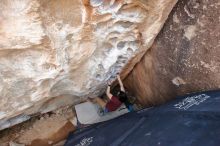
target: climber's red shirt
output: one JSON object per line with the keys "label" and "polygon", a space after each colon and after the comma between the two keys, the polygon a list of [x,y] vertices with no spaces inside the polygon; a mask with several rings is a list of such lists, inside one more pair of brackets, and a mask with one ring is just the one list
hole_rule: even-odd
{"label": "climber's red shirt", "polygon": [[110,101],[107,102],[106,107],[106,108],[108,111],[109,112],[117,110],[121,105],[122,103],[117,97],[113,96],[112,96]]}

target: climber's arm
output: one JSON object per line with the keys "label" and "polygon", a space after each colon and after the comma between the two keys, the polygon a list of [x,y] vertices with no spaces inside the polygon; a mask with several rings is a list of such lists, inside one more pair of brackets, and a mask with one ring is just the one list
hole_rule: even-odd
{"label": "climber's arm", "polygon": [[120,90],[124,92],[125,92],[125,88],[124,88],[123,84],[119,75],[117,75],[117,78],[120,86]]}
{"label": "climber's arm", "polygon": [[113,95],[110,93],[110,86],[109,83],[106,91],[106,95],[107,95],[109,99],[111,99]]}

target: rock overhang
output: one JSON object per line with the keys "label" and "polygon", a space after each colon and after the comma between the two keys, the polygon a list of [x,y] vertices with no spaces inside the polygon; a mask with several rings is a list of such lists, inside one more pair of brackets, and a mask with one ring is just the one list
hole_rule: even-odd
{"label": "rock overhang", "polygon": [[[41,111],[41,112],[49,106],[51,110],[63,105],[73,104],[88,96],[96,96],[101,94],[105,89],[107,81],[118,72],[122,71],[122,76],[126,76],[140,59],[153,42],[154,39],[159,32],[172,8],[175,4],[177,0],[157,0],[153,1],[133,0],[93,0],[89,1],[74,0],[54,1],[50,0],[44,1],[33,0],[17,1],[6,0],[1,2],[0,27],[0,92],[0,120],[5,121],[13,117],[21,115],[29,115]],[[62,102],[62,104],[57,104],[57,102],[61,103],[60,97],[67,100]]]}

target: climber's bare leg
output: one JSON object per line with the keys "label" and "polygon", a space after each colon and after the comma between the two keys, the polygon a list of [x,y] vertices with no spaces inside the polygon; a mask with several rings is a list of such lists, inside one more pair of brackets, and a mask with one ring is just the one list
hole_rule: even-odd
{"label": "climber's bare leg", "polygon": [[95,97],[97,98],[94,98],[94,101],[98,104],[103,108],[105,108],[106,104],[106,102],[100,98],[99,97]]}

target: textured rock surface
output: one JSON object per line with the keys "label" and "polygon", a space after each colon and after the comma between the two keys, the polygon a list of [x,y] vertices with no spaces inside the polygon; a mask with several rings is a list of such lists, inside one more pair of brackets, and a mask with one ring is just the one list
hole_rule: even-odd
{"label": "textured rock surface", "polygon": [[[19,144],[23,144],[26,146],[55,146],[55,144],[59,143],[67,138],[68,134],[73,131],[77,129],[76,128],[72,123],[75,114],[72,110],[72,107],[62,107],[64,108],[59,108],[59,109],[52,112],[40,115],[35,117],[30,120],[12,127],[11,128],[0,131],[0,146],[11,146],[8,142],[13,142]],[[63,144],[57,145],[58,146],[64,146],[64,142]]]}
{"label": "textured rock surface", "polygon": [[[156,0],[152,1],[138,0],[88,0],[46,0],[42,1],[34,0],[5,0],[0,2],[0,125],[10,118],[21,115],[33,114],[37,112],[46,112],[67,104],[72,104],[78,102],[88,96],[96,96],[104,92],[106,81],[123,68],[125,64],[129,63],[124,70],[126,70],[123,75],[126,76],[148,48],[151,44],[163,25],[176,0]],[[135,57],[130,63],[128,60]],[[10,125],[10,122],[5,124]]]}
{"label": "textured rock surface", "polygon": [[175,96],[197,91],[220,89],[220,16],[220,0],[188,0],[190,1],[180,0],[173,9],[163,28],[155,40],[153,45],[149,51],[145,55],[139,64],[134,69],[126,80],[126,85],[129,91],[132,91],[140,100],[140,101],[146,105],[154,105],[165,102],[165,101],[175,97]]}

